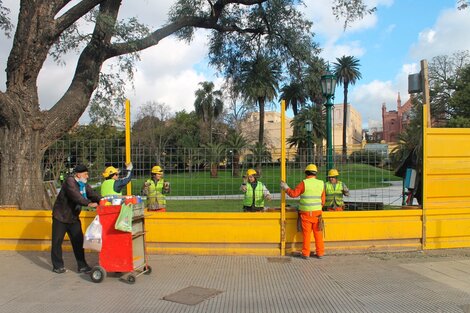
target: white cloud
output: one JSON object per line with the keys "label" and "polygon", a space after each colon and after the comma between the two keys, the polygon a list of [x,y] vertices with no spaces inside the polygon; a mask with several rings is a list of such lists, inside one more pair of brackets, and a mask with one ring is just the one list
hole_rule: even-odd
{"label": "white cloud", "polygon": [[450,55],[459,50],[470,50],[470,32],[468,31],[470,28],[470,10],[459,10],[453,9],[449,10],[443,11],[432,28],[423,30],[419,35],[416,43],[410,48],[410,56],[418,61],[422,59],[427,59],[429,60],[438,55]]}
{"label": "white cloud", "polygon": [[[356,110],[358,110],[361,114],[363,122],[370,120],[381,120],[381,108],[383,103],[387,105],[387,110],[391,110],[396,109],[396,103],[398,92],[395,85],[392,81],[381,81],[375,80],[367,84],[358,85],[350,89],[350,93],[348,97],[350,97],[350,102]],[[337,104],[343,99],[335,101]],[[402,96],[402,103],[404,100]]]}

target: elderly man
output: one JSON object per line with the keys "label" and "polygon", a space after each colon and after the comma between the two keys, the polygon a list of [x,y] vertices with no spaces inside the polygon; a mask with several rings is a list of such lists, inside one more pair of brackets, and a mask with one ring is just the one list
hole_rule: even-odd
{"label": "elderly man", "polygon": [[77,264],[79,273],[86,273],[91,270],[86,261],[83,246],[83,235],[81,223],[79,217],[82,206],[92,207],[96,208],[100,199],[100,195],[93,190],[87,183],[88,177],[88,169],[83,165],[77,165],[72,176],[67,177],[63,184],[53,207],[51,260],[53,267],[53,272],[60,274],[66,272],[62,255],[62,245],[66,232],[70,239]]}

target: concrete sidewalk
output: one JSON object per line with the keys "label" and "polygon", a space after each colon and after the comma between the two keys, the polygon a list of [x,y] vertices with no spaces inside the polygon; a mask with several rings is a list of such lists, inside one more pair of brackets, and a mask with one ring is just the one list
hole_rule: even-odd
{"label": "concrete sidewalk", "polygon": [[[330,255],[321,260],[313,259],[305,260],[289,257],[163,255],[149,255],[152,274],[139,276],[134,284],[129,284],[110,273],[102,283],[92,283],[88,275],[76,273],[76,266],[72,253],[65,253],[66,268],[73,269],[64,274],[56,274],[51,271],[49,252],[18,252],[0,251],[2,283],[0,287],[0,313],[36,313],[133,312],[151,313],[176,312],[198,312],[202,313],[221,312],[243,313],[248,312],[375,312],[379,313],[390,312],[470,312],[470,249],[457,249],[435,251],[341,255]],[[194,300],[199,296],[204,297],[204,291],[216,291],[198,304],[191,305],[165,300],[163,298],[191,286],[209,289],[193,289],[186,297]],[[88,254],[88,263],[95,266],[98,261],[98,254]]]}

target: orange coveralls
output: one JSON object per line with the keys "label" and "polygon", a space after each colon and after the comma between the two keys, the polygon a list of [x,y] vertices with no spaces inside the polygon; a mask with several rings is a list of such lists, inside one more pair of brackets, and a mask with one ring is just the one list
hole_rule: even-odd
{"label": "orange coveralls", "polygon": [[[316,252],[317,256],[324,256],[324,246],[323,235],[322,230],[319,229],[318,217],[322,214],[322,210],[317,210],[319,211],[305,212],[300,211],[301,221],[302,226],[303,240],[302,255],[309,257],[310,255],[310,241],[312,230],[314,235]],[[289,196],[293,198],[298,197],[305,192],[305,186],[303,180],[293,189],[290,188],[285,191]],[[325,203],[326,197],[325,190],[324,189],[321,196],[322,207]],[[315,178],[315,176],[306,176],[307,179],[311,178]]]}

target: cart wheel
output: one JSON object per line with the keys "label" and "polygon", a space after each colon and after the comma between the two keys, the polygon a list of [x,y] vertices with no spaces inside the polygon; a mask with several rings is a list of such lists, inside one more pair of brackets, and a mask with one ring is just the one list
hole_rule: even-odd
{"label": "cart wheel", "polygon": [[152,267],[149,265],[148,264],[144,270],[144,274],[149,275],[152,271]]}
{"label": "cart wheel", "polygon": [[127,277],[127,282],[131,284],[134,284],[136,280],[136,278],[133,274],[129,274]]}
{"label": "cart wheel", "polygon": [[95,266],[90,273],[90,277],[93,282],[98,283],[102,282],[106,276],[106,271],[100,266]]}

